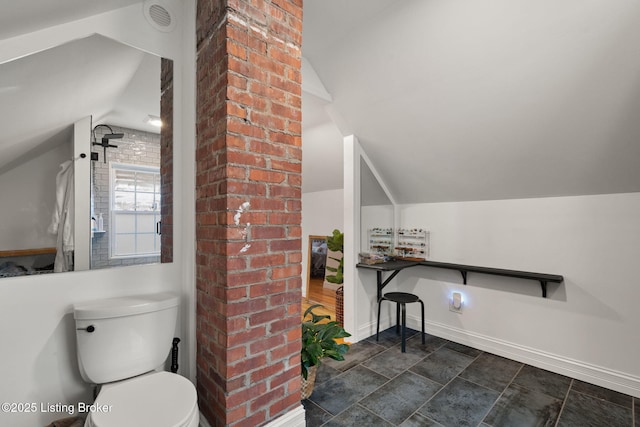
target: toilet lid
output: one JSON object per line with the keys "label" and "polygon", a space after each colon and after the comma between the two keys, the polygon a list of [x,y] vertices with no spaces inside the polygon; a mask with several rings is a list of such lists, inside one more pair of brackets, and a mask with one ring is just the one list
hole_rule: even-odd
{"label": "toilet lid", "polygon": [[190,420],[193,412],[197,410],[197,396],[195,388],[190,381],[179,375],[163,371],[138,377],[117,383],[103,386],[95,402],[94,407],[90,415],[92,423],[97,427],[107,426],[130,427],[150,426],[159,427],[182,427]]}

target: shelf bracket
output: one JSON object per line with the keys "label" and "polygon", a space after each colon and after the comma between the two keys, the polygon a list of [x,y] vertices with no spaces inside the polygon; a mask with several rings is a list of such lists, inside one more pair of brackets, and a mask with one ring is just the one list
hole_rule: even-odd
{"label": "shelf bracket", "polygon": [[377,270],[377,284],[378,302],[382,297],[382,289],[401,271],[399,270],[394,270],[389,277],[388,277],[383,282],[383,278],[382,271]]}
{"label": "shelf bracket", "polygon": [[463,284],[466,285],[467,283],[467,274],[468,272],[464,270],[459,270],[462,276],[463,280]]}
{"label": "shelf bracket", "polygon": [[545,298],[547,297],[547,281],[540,280],[540,282],[542,290],[542,297]]}

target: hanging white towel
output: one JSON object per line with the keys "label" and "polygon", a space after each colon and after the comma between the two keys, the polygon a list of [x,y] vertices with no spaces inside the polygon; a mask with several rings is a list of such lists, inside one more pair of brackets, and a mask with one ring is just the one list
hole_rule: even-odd
{"label": "hanging white towel", "polygon": [[54,272],[60,272],[72,270],[72,255],[74,247],[74,231],[73,227],[74,213],[74,190],[73,185],[74,178],[73,161],[69,160],[60,165],[61,169],[56,176],[56,204],[48,231],[52,234],[57,234],[57,250],[54,265]]}

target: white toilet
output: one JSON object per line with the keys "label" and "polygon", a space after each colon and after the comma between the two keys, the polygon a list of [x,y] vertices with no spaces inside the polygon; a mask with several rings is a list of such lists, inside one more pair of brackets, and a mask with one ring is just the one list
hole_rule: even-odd
{"label": "white toilet", "polygon": [[87,415],[85,427],[138,427],[143,426],[166,427],[197,427],[199,422],[196,390],[192,383],[181,375],[155,369],[163,365],[169,354],[177,318],[179,297],[169,293],[160,293],[86,302],[74,305],[79,366],[83,380],[102,386],[96,399]]}

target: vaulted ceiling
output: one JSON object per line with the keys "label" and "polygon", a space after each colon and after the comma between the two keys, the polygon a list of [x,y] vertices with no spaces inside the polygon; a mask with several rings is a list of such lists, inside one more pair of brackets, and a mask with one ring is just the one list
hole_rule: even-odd
{"label": "vaulted ceiling", "polygon": [[[444,0],[304,0],[303,67],[303,192],[342,188],[342,136],[355,134],[397,202],[408,203],[559,196],[640,191],[640,56],[640,2],[617,0],[482,0],[471,2]],[[136,3],[132,0],[58,0],[54,2],[24,0],[0,4],[0,39]],[[10,83],[0,84],[0,102],[14,90]],[[43,90],[41,99],[56,99]]]}
{"label": "vaulted ceiling", "polygon": [[[443,0],[305,0],[303,53],[332,98],[323,108],[343,134],[354,133],[398,202],[405,203],[541,197],[640,191],[640,3],[623,1],[484,0],[471,2]],[[334,144],[329,133],[318,130],[327,124],[308,123],[303,132],[303,144]]]}

